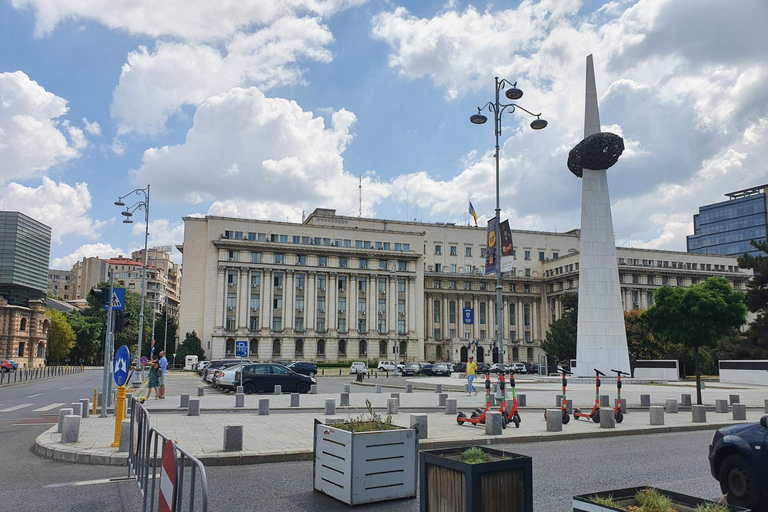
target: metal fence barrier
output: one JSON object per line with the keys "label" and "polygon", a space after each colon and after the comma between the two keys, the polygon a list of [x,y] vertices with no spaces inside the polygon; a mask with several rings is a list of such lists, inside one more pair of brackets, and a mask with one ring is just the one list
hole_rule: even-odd
{"label": "metal fence barrier", "polygon": [[[172,440],[151,426],[149,413],[137,398],[131,397],[131,416],[129,446],[129,476],[133,475],[143,496],[143,512],[159,510],[168,510],[178,512],[186,510],[190,512],[197,510],[207,512],[208,502],[208,488],[205,468],[201,461],[185,450]],[[166,508],[160,505],[161,501],[165,502]],[[165,452],[166,458],[162,459]]]}
{"label": "metal fence barrier", "polygon": [[79,373],[84,371],[83,367],[79,366],[61,367],[63,366],[50,366],[45,367],[18,369],[11,371],[0,371],[0,385],[32,380],[37,380],[50,377]]}

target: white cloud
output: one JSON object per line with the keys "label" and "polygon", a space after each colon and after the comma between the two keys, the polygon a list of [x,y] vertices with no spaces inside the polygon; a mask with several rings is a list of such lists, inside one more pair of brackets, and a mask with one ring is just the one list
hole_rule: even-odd
{"label": "white cloud", "polygon": [[92,135],[99,136],[101,135],[101,129],[99,123],[95,121],[90,123],[86,118],[82,118],[82,121],[85,127],[86,132]]}
{"label": "white cloud", "polygon": [[41,185],[37,187],[29,187],[12,182],[0,190],[0,196],[5,202],[6,209],[20,211],[52,228],[52,242],[61,243],[63,237],[70,235],[78,235],[93,239],[99,238],[99,231],[105,223],[91,219],[87,214],[92,206],[91,196],[86,183],[78,183],[73,186],[63,183],[57,183],[47,177],[43,177]]}
{"label": "white cloud", "polygon": [[80,261],[84,258],[95,257],[103,259],[115,257],[119,254],[127,254],[122,249],[112,247],[109,243],[100,243],[86,244],[81,246],[70,254],[60,258],[54,258],[51,263],[51,269],[70,270],[74,264]]}
{"label": "white cloud", "polygon": [[[167,219],[149,220],[149,233],[148,246],[151,247],[171,245],[172,246],[183,243],[183,234],[184,224],[181,222],[173,224]],[[142,241],[145,234],[145,223],[141,222],[134,223],[132,233],[134,237],[141,237]]]}
{"label": "white cloud", "polygon": [[0,184],[10,179],[27,179],[44,175],[52,166],[64,163],[79,156],[79,151],[87,145],[81,129],[63,123],[71,142],[58,127],[58,119],[67,113],[67,101],[47,91],[21,71],[0,73],[0,163]]}

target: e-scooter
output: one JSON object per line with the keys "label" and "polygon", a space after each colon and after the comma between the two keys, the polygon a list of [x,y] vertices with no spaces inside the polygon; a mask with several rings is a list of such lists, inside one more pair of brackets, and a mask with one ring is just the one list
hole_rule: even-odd
{"label": "e-scooter", "polygon": [[623,420],[623,414],[621,410],[621,386],[622,388],[621,377],[623,375],[628,376],[631,374],[618,370],[613,369],[610,371],[617,373],[617,401],[616,406],[614,410],[614,415],[616,423],[621,423]]}
{"label": "e-scooter", "polygon": [[[559,366],[558,366],[556,370],[562,374],[562,401],[561,405],[562,421],[563,424],[568,424],[570,420],[570,416],[567,411],[566,402],[566,394],[567,380],[566,375],[572,375],[572,372],[566,370]],[[545,410],[544,415],[546,421],[547,414]]]}
{"label": "e-scooter", "polygon": [[[517,397],[516,396],[516,391],[514,374],[514,370],[510,370],[509,382],[512,394],[512,406],[509,411],[506,411],[506,403],[502,379],[502,400],[502,413],[505,419],[504,425],[506,428],[506,423],[513,422],[518,429],[521,421],[519,414]],[[567,424],[567,421],[563,422]]]}
{"label": "e-scooter", "polygon": [[596,397],[595,402],[592,409],[590,413],[587,414],[582,412],[579,408],[574,409],[574,418],[578,420],[578,419],[582,417],[586,418],[590,418],[596,423],[600,423],[599,390],[601,383],[599,376],[605,376],[603,373],[596,369],[593,370],[595,371]]}
{"label": "e-scooter", "polygon": [[490,372],[486,374],[485,386],[486,392],[486,406],[484,410],[478,408],[472,412],[470,417],[467,417],[464,412],[459,412],[457,416],[457,424],[462,425],[466,422],[474,425],[482,423],[485,423],[485,417],[491,406],[491,393]]}

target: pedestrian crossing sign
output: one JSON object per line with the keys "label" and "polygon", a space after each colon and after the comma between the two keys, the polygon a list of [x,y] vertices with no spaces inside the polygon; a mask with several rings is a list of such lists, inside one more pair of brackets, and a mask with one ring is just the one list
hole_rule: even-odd
{"label": "pedestrian crossing sign", "polygon": [[[125,288],[113,288],[112,299],[112,311],[125,309]],[[105,304],[103,309],[107,310],[109,306]]]}

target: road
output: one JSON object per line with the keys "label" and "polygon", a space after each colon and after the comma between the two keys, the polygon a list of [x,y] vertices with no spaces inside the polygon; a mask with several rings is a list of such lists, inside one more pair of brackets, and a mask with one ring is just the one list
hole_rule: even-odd
{"label": "road", "polygon": [[[68,403],[92,394],[93,387],[101,383],[101,374],[98,370],[0,389],[0,449],[5,463],[0,466],[0,511],[140,511],[140,494],[134,481],[110,482],[110,478],[124,477],[127,469],[63,463],[42,459],[29,452],[35,438],[58,419],[48,410],[36,410],[60,403]],[[637,436],[495,446],[533,457],[534,472],[534,510],[544,512],[564,512],[572,510],[572,495],[648,484],[671,490],[714,499],[719,497],[719,485],[708,473],[707,448],[712,432],[699,432]],[[309,461],[251,466],[207,467],[211,511],[242,510],[278,510],[282,512],[317,511],[349,511],[348,507],[312,490],[312,466]],[[418,510],[418,500],[403,500],[355,508],[357,510],[409,512]],[[320,380],[320,386],[334,389],[344,383],[338,379]]]}

